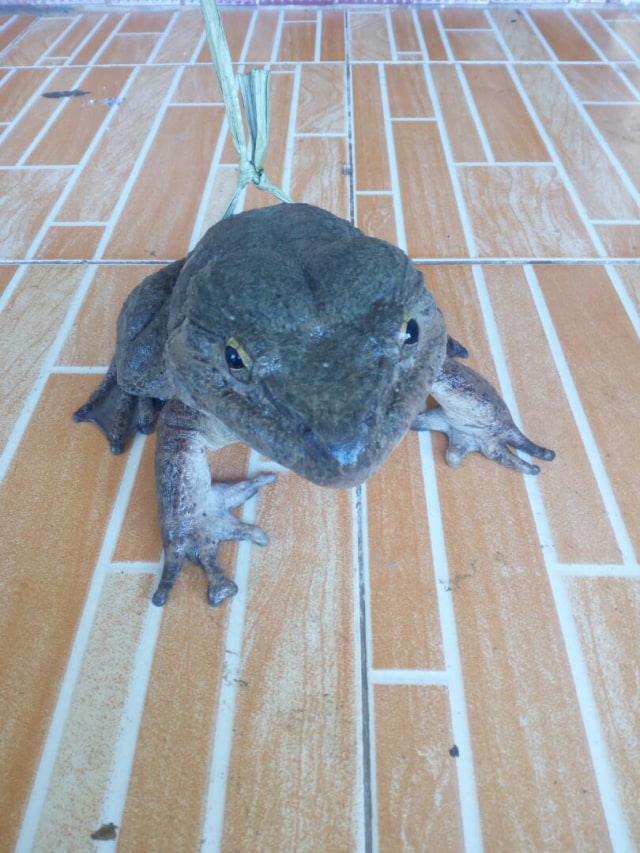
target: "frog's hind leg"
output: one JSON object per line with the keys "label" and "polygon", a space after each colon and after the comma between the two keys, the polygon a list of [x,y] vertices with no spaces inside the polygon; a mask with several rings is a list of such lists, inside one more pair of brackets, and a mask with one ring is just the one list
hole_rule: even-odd
{"label": "frog's hind leg", "polygon": [[449,441],[446,457],[447,464],[457,468],[465,456],[472,451],[480,452],[486,457],[523,473],[538,474],[541,468],[520,458],[511,449],[520,450],[534,457],[549,461],[555,457],[554,452],[530,441],[516,426],[506,405],[496,390],[489,382],[469,368],[447,357],[430,393],[440,405],[418,415],[412,425],[412,429],[441,431],[447,434]]}
{"label": "frog's hind leg", "polygon": [[115,363],[112,362],[103,380],[90,397],[72,416],[73,422],[90,422],[95,424],[104,434],[109,442],[111,450],[114,454],[120,454],[130,439],[139,431],[147,435],[153,431],[158,412],[162,406],[162,402],[150,397],[140,397],[128,394],[122,390],[118,384]]}

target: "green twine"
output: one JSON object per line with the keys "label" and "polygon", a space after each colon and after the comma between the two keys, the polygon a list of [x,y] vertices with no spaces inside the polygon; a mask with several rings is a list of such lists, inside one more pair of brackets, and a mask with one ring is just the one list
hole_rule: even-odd
{"label": "green twine", "polygon": [[[215,0],[201,0],[201,4],[207,36],[216,73],[222,93],[229,128],[239,162],[238,185],[232,200],[222,218],[226,218],[233,214],[241,192],[251,182],[261,190],[269,191],[283,202],[293,202],[284,192],[269,181],[262,166],[268,147],[270,131],[269,71],[254,69],[247,73],[238,75],[238,83],[234,75],[230,54],[218,8]],[[242,95],[250,138],[248,154],[241,108],[237,90],[238,84]]]}

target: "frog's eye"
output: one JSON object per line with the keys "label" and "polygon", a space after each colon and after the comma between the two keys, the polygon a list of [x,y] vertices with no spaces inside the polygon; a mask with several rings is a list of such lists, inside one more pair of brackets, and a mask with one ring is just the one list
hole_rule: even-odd
{"label": "frog's eye", "polygon": [[410,346],[417,344],[419,337],[419,325],[415,318],[409,318],[404,321],[401,334],[401,340],[403,345]]}
{"label": "frog's eye", "polygon": [[227,340],[225,347],[225,360],[229,368],[236,376],[241,372],[247,372],[251,366],[251,359],[242,346],[235,338],[232,337]]}

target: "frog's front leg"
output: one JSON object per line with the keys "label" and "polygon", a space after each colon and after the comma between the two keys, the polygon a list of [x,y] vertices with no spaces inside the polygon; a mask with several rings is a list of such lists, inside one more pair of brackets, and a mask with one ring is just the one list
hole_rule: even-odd
{"label": "frog's front leg", "polygon": [[486,380],[468,367],[447,356],[431,390],[432,395],[440,405],[428,411],[420,413],[412,424],[412,429],[441,431],[447,434],[449,441],[446,457],[447,464],[457,468],[469,452],[476,451],[493,460],[526,474],[539,474],[540,468],[518,457],[510,448],[521,450],[532,456],[549,461],[556,457],[553,451],[534,444],[516,427],[506,405],[494,387]]}
{"label": "frog's front leg", "polygon": [[182,566],[188,560],[200,565],[208,577],[208,602],[215,606],[238,591],[236,584],[224,575],[217,561],[217,551],[221,541],[247,539],[258,545],[266,545],[269,539],[261,528],[241,521],[230,511],[256,494],[260,488],[276,479],[275,474],[265,474],[237,483],[212,483],[206,452],[209,447],[218,448],[229,442],[228,438],[217,431],[215,422],[173,399],[165,405],[159,418],[156,457],[156,486],[165,559],[161,580],[152,600],[158,607],[164,604]]}

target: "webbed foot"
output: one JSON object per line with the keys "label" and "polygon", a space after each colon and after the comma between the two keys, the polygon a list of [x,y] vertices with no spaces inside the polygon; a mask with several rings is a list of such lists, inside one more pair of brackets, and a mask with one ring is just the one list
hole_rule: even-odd
{"label": "webbed foot", "polygon": [[539,467],[518,457],[511,448],[522,451],[534,457],[549,461],[554,459],[556,453],[532,442],[516,426],[506,405],[496,390],[489,382],[469,368],[447,358],[432,390],[432,394],[440,405],[430,410],[420,413],[412,424],[412,429],[440,431],[448,435],[449,443],[446,453],[446,462],[453,467],[458,467],[468,453],[475,451],[494,461],[523,473],[536,475],[541,471]]}
{"label": "webbed foot", "polygon": [[154,398],[131,395],[124,392],[118,384],[115,366],[113,362],[103,380],[84,405],[79,408],[72,416],[73,422],[92,422],[105,434],[113,454],[121,454],[127,443],[139,431],[146,435],[153,432],[157,415],[162,406],[162,402]]}
{"label": "webbed foot", "polygon": [[248,540],[255,544],[263,546],[268,544],[268,537],[261,527],[241,521],[230,511],[253,497],[262,487],[277,479],[274,473],[259,475],[251,479],[234,483],[211,483],[204,510],[197,502],[188,508],[181,503],[179,514],[170,513],[163,518],[163,535],[165,550],[165,562],[161,578],[152,600],[155,605],[163,607],[180,571],[186,561],[194,562],[204,570],[208,581],[207,599],[210,605],[217,606],[227,598],[235,595],[238,589],[234,581],[225,576],[217,561],[217,553],[220,542],[227,540]]}

